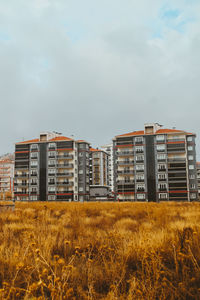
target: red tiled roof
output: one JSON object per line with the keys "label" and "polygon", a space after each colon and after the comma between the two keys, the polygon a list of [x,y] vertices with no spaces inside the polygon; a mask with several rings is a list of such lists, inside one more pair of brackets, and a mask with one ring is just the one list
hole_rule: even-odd
{"label": "red tiled roof", "polygon": [[16,144],[22,144],[35,143],[39,142],[39,139],[34,139],[30,140],[19,142]]}
{"label": "red tiled roof", "polygon": [[52,142],[53,141],[72,141],[73,139],[63,136],[60,136],[56,137],[52,139],[48,140]]}
{"label": "red tiled roof", "polygon": [[[156,131],[155,134],[162,134],[179,133],[189,134],[193,135],[193,133],[190,133],[182,130],[170,129],[160,129]],[[117,137],[121,137],[132,136],[145,135],[144,130],[140,130],[142,131],[135,131],[128,133],[120,135],[115,136]]]}
{"label": "red tiled roof", "polygon": [[88,149],[93,152],[97,151],[101,151],[103,150],[92,148]]}

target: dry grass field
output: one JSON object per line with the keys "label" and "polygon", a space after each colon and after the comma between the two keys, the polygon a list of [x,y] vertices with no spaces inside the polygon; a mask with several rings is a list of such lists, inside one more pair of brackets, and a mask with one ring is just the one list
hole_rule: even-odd
{"label": "dry grass field", "polygon": [[200,203],[54,203],[17,203],[15,211],[0,211],[0,299],[118,299],[200,299]]}

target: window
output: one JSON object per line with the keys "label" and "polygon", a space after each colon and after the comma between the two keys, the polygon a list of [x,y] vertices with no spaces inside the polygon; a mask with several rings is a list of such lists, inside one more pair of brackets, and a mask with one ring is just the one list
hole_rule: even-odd
{"label": "window", "polygon": [[165,183],[159,183],[158,185],[158,189],[161,190],[166,190],[167,188],[167,184]]}
{"label": "window", "polygon": [[33,187],[32,189],[31,187],[31,192],[36,193],[37,192],[37,188]]}
{"label": "window", "polygon": [[189,177],[191,179],[195,179],[195,175],[194,174],[190,174]]}
{"label": "window", "polygon": [[53,201],[57,199],[56,198],[55,195],[48,195],[48,199],[49,201]]}
{"label": "window", "polygon": [[31,150],[38,150],[38,144],[32,144],[31,146]]}
{"label": "window", "polygon": [[55,192],[55,187],[48,187],[48,191],[51,192]]}
{"label": "window", "polygon": [[157,156],[157,160],[165,160],[166,158],[166,154],[158,154]]}
{"label": "window", "polygon": [[48,157],[52,157],[55,158],[55,153],[56,155],[55,151],[53,151],[55,152],[51,151],[48,153]]}
{"label": "window", "polygon": [[188,158],[188,160],[194,160],[194,156],[193,155],[189,155]]}
{"label": "window", "polygon": [[143,161],[144,159],[144,155],[140,155],[136,156],[136,161]]}
{"label": "window", "polygon": [[48,166],[55,166],[56,165],[56,161],[54,160],[49,160],[48,162]]}
{"label": "window", "polygon": [[161,180],[165,180],[166,178],[166,174],[158,174],[158,179]]}
{"label": "window", "polygon": [[79,174],[83,174],[83,170],[79,170]]}
{"label": "window", "polygon": [[[144,151],[144,147],[142,146],[136,146],[135,149],[136,153],[142,153]],[[129,151],[129,150],[128,149],[128,151]]]}
{"label": "window", "polygon": [[137,184],[137,190],[140,191],[144,191],[145,187],[145,185],[143,184]]}
{"label": "window", "polygon": [[143,143],[143,137],[136,137],[135,140],[136,143]]}
{"label": "window", "polygon": [[79,157],[82,157],[83,156],[83,152],[80,152],[79,155]]}
{"label": "window", "polygon": [[83,191],[83,187],[79,187],[79,192],[82,192]]}
{"label": "window", "polygon": [[54,174],[56,173],[56,170],[54,169],[49,169],[48,173],[53,175]]}
{"label": "window", "polygon": [[166,164],[158,164],[158,169],[161,170],[166,170]]}
{"label": "window", "polygon": [[188,138],[187,136],[187,141],[190,142],[194,139],[190,136]]}
{"label": "window", "polygon": [[156,138],[157,141],[164,141],[165,140],[165,136],[163,135],[157,135]]}
{"label": "window", "polygon": [[167,193],[159,193],[159,199],[167,199]]}
{"label": "window", "polygon": [[136,170],[144,170],[144,165],[136,165]]}
{"label": "window", "polygon": [[141,181],[139,180],[144,181],[144,174],[140,174],[142,175],[137,175],[136,178],[137,181]]}
{"label": "window", "polygon": [[189,170],[193,170],[194,169],[194,165],[189,165]]}
{"label": "window", "polygon": [[193,151],[193,146],[188,146],[188,151]]}
{"label": "window", "polygon": [[51,184],[55,184],[55,182],[54,178],[49,178],[48,183]]}
{"label": "window", "polygon": [[38,166],[38,162],[36,161],[31,161],[31,167],[35,167]]}
{"label": "window", "polygon": [[137,194],[137,199],[141,200],[145,199],[145,194]]}
{"label": "window", "polygon": [[156,147],[158,152],[164,152],[166,148],[165,145],[166,144],[161,144],[163,145],[157,145]]}
{"label": "window", "polygon": [[38,158],[38,153],[36,152],[32,152],[31,154],[31,158],[34,159],[34,158]]}
{"label": "window", "polygon": [[195,184],[193,183],[189,185],[191,186],[190,187],[191,189],[195,189]]}
{"label": "window", "polygon": [[37,196],[30,196],[30,200],[33,201],[37,201]]}
{"label": "window", "polygon": [[51,149],[55,149],[56,147],[56,143],[49,143],[48,148]]}
{"label": "window", "polygon": [[190,196],[191,199],[196,199],[196,194],[195,193],[191,193]]}

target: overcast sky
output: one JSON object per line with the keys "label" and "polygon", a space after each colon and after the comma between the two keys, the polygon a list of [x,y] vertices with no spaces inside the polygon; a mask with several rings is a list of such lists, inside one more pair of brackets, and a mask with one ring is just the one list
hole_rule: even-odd
{"label": "overcast sky", "polygon": [[159,122],[167,128],[177,128],[197,133],[197,151],[200,153],[200,0],[195,0],[139,0],[0,0],[0,73],[1,129],[0,133],[1,139],[0,154],[14,151],[14,142],[37,137],[41,131],[58,131],[69,137],[73,134],[75,138],[87,139],[94,146],[99,146],[109,142],[115,135],[142,129],[147,122]]}

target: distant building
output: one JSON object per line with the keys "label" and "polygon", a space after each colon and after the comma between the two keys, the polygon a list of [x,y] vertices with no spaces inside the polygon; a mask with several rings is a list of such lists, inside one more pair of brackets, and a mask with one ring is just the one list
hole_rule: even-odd
{"label": "distant building", "polygon": [[85,201],[89,200],[89,143],[83,140],[75,141],[74,139],[63,136],[57,133],[53,133],[45,132],[46,133],[41,133],[39,138],[27,141],[16,143],[15,148],[15,199],[25,201]]}
{"label": "distant building", "polygon": [[107,199],[107,197],[109,193],[109,183],[108,164],[109,154],[103,150],[99,149],[90,148],[90,199],[92,200],[96,200]]}
{"label": "distant building", "polygon": [[108,183],[110,191],[110,192],[114,192],[114,168],[113,151],[113,144],[111,143],[112,144],[108,144],[101,147],[101,149],[105,151],[105,152],[109,154],[108,159]]}
{"label": "distant building", "polygon": [[4,193],[8,192],[13,193],[13,188],[14,170],[14,157],[11,155],[5,155],[7,156],[2,156],[0,159],[0,193],[6,194]]}
{"label": "distant building", "polygon": [[132,132],[116,136],[113,140],[114,152],[114,180],[116,197],[122,201],[128,200],[131,201],[191,201],[198,199],[197,184],[196,167],[195,134],[179,130],[162,128],[158,123],[146,124],[144,130]]}
{"label": "distant building", "polygon": [[200,201],[200,162],[198,162],[196,163],[197,173],[197,181],[198,193],[198,197]]}

